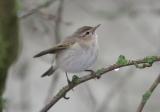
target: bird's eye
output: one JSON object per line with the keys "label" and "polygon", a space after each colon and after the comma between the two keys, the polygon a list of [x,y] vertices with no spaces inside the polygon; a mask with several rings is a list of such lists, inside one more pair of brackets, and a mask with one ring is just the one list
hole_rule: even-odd
{"label": "bird's eye", "polygon": [[91,33],[89,32],[84,33],[87,35],[88,35]]}

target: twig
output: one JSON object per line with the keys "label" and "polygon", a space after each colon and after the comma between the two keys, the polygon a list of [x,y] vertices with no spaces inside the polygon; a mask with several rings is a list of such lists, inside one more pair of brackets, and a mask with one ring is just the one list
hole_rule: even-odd
{"label": "twig", "polygon": [[136,112],[142,112],[144,107],[149,99],[153,92],[160,82],[160,73],[159,75],[153,83],[150,88],[146,91],[142,97],[142,99],[138,107]]}
{"label": "twig", "polygon": [[37,12],[41,9],[47,7],[52,4],[52,3],[56,1],[57,0],[47,0],[45,3],[41,4],[35,8],[32,9],[24,14],[19,16],[20,19],[22,19],[26,18],[31,15]]}
{"label": "twig", "polygon": [[[138,64],[148,63],[148,59],[147,61],[146,58],[143,58],[143,59],[128,61],[127,63],[121,64],[114,64],[108,67],[104,68],[102,68],[98,70],[93,74],[92,73],[85,76],[79,78],[77,77],[73,77],[72,82],[70,85],[67,85],[62,88],[51,100],[49,103],[44,106],[40,112],[46,112],[54,105],[62,98],[67,94],[67,92],[71,90],[75,87],[82,83],[95,78],[102,76],[104,74],[119,68],[128,66],[133,65],[135,65],[135,63]],[[158,56],[154,56],[154,61],[152,62],[160,61],[160,57]]]}
{"label": "twig", "polygon": [[56,18],[55,25],[55,35],[56,43],[59,43],[60,41],[60,36],[61,38],[60,33],[61,23],[62,19],[63,9],[64,4],[64,0],[60,0],[59,6],[57,10]]}
{"label": "twig", "polygon": [[[56,19],[54,28],[55,30],[54,31],[56,45],[57,44],[60,42],[61,38],[60,34],[61,26],[63,12],[64,2],[64,0],[60,0],[59,3],[59,4],[56,15]],[[47,102],[48,100],[52,94],[54,90],[55,86],[56,87],[58,79],[59,79],[59,75],[61,75],[59,73],[55,73],[53,77],[52,78],[51,85],[50,86],[46,100]],[[54,62],[54,59],[53,60]]]}
{"label": "twig", "polygon": [[97,112],[104,112],[108,111],[109,106],[113,98],[118,94],[119,94],[119,91],[122,90],[122,89],[126,84],[129,79],[133,76],[134,72],[131,68],[126,74],[125,72],[125,77],[124,75],[121,79],[120,78],[118,82],[117,80],[117,83],[110,89],[108,94],[106,94],[106,95],[103,102],[101,104],[96,111]]}

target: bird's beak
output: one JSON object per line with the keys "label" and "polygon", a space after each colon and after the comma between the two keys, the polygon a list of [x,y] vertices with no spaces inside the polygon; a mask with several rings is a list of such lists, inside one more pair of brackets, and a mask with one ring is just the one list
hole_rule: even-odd
{"label": "bird's beak", "polygon": [[96,26],[92,28],[92,32],[95,32],[96,30],[101,24],[100,24],[96,25]]}

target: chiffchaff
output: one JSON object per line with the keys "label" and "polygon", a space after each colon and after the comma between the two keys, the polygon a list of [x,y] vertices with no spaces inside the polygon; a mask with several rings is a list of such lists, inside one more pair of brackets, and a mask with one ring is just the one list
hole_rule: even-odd
{"label": "chiffchaff", "polygon": [[[55,54],[56,56],[56,65],[53,67],[52,65],[42,76],[42,77],[51,75],[57,68],[59,68],[65,72],[67,76],[67,72],[73,73],[78,72],[84,71],[88,69],[89,67],[93,65],[97,58],[98,52],[98,44],[96,30],[100,25],[100,24],[94,27],[88,26],[84,26],[80,28],[70,36],[68,37],[63,41],[59,44],[52,48],[43,51],[34,56],[35,57],[39,57],[48,54]],[[68,80],[68,75],[67,78]]]}

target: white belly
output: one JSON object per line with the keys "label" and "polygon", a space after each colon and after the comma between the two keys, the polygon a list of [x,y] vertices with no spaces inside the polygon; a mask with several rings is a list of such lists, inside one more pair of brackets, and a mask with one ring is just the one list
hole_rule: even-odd
{"label": "white belly", "polygon": [[93,47],[93,46],[89,48],[83,48],[81,47],[77,44],[76,43],[73,47],[68,50],[65,50],[57,55],[57,59],[56,61],[57,67],[58,67],[64,71],[67,72],[72,72],[72,73],[76,72],[80,72],[85,70],[94,64],[97,58],[98,50],[98,48],[97,47]]}

